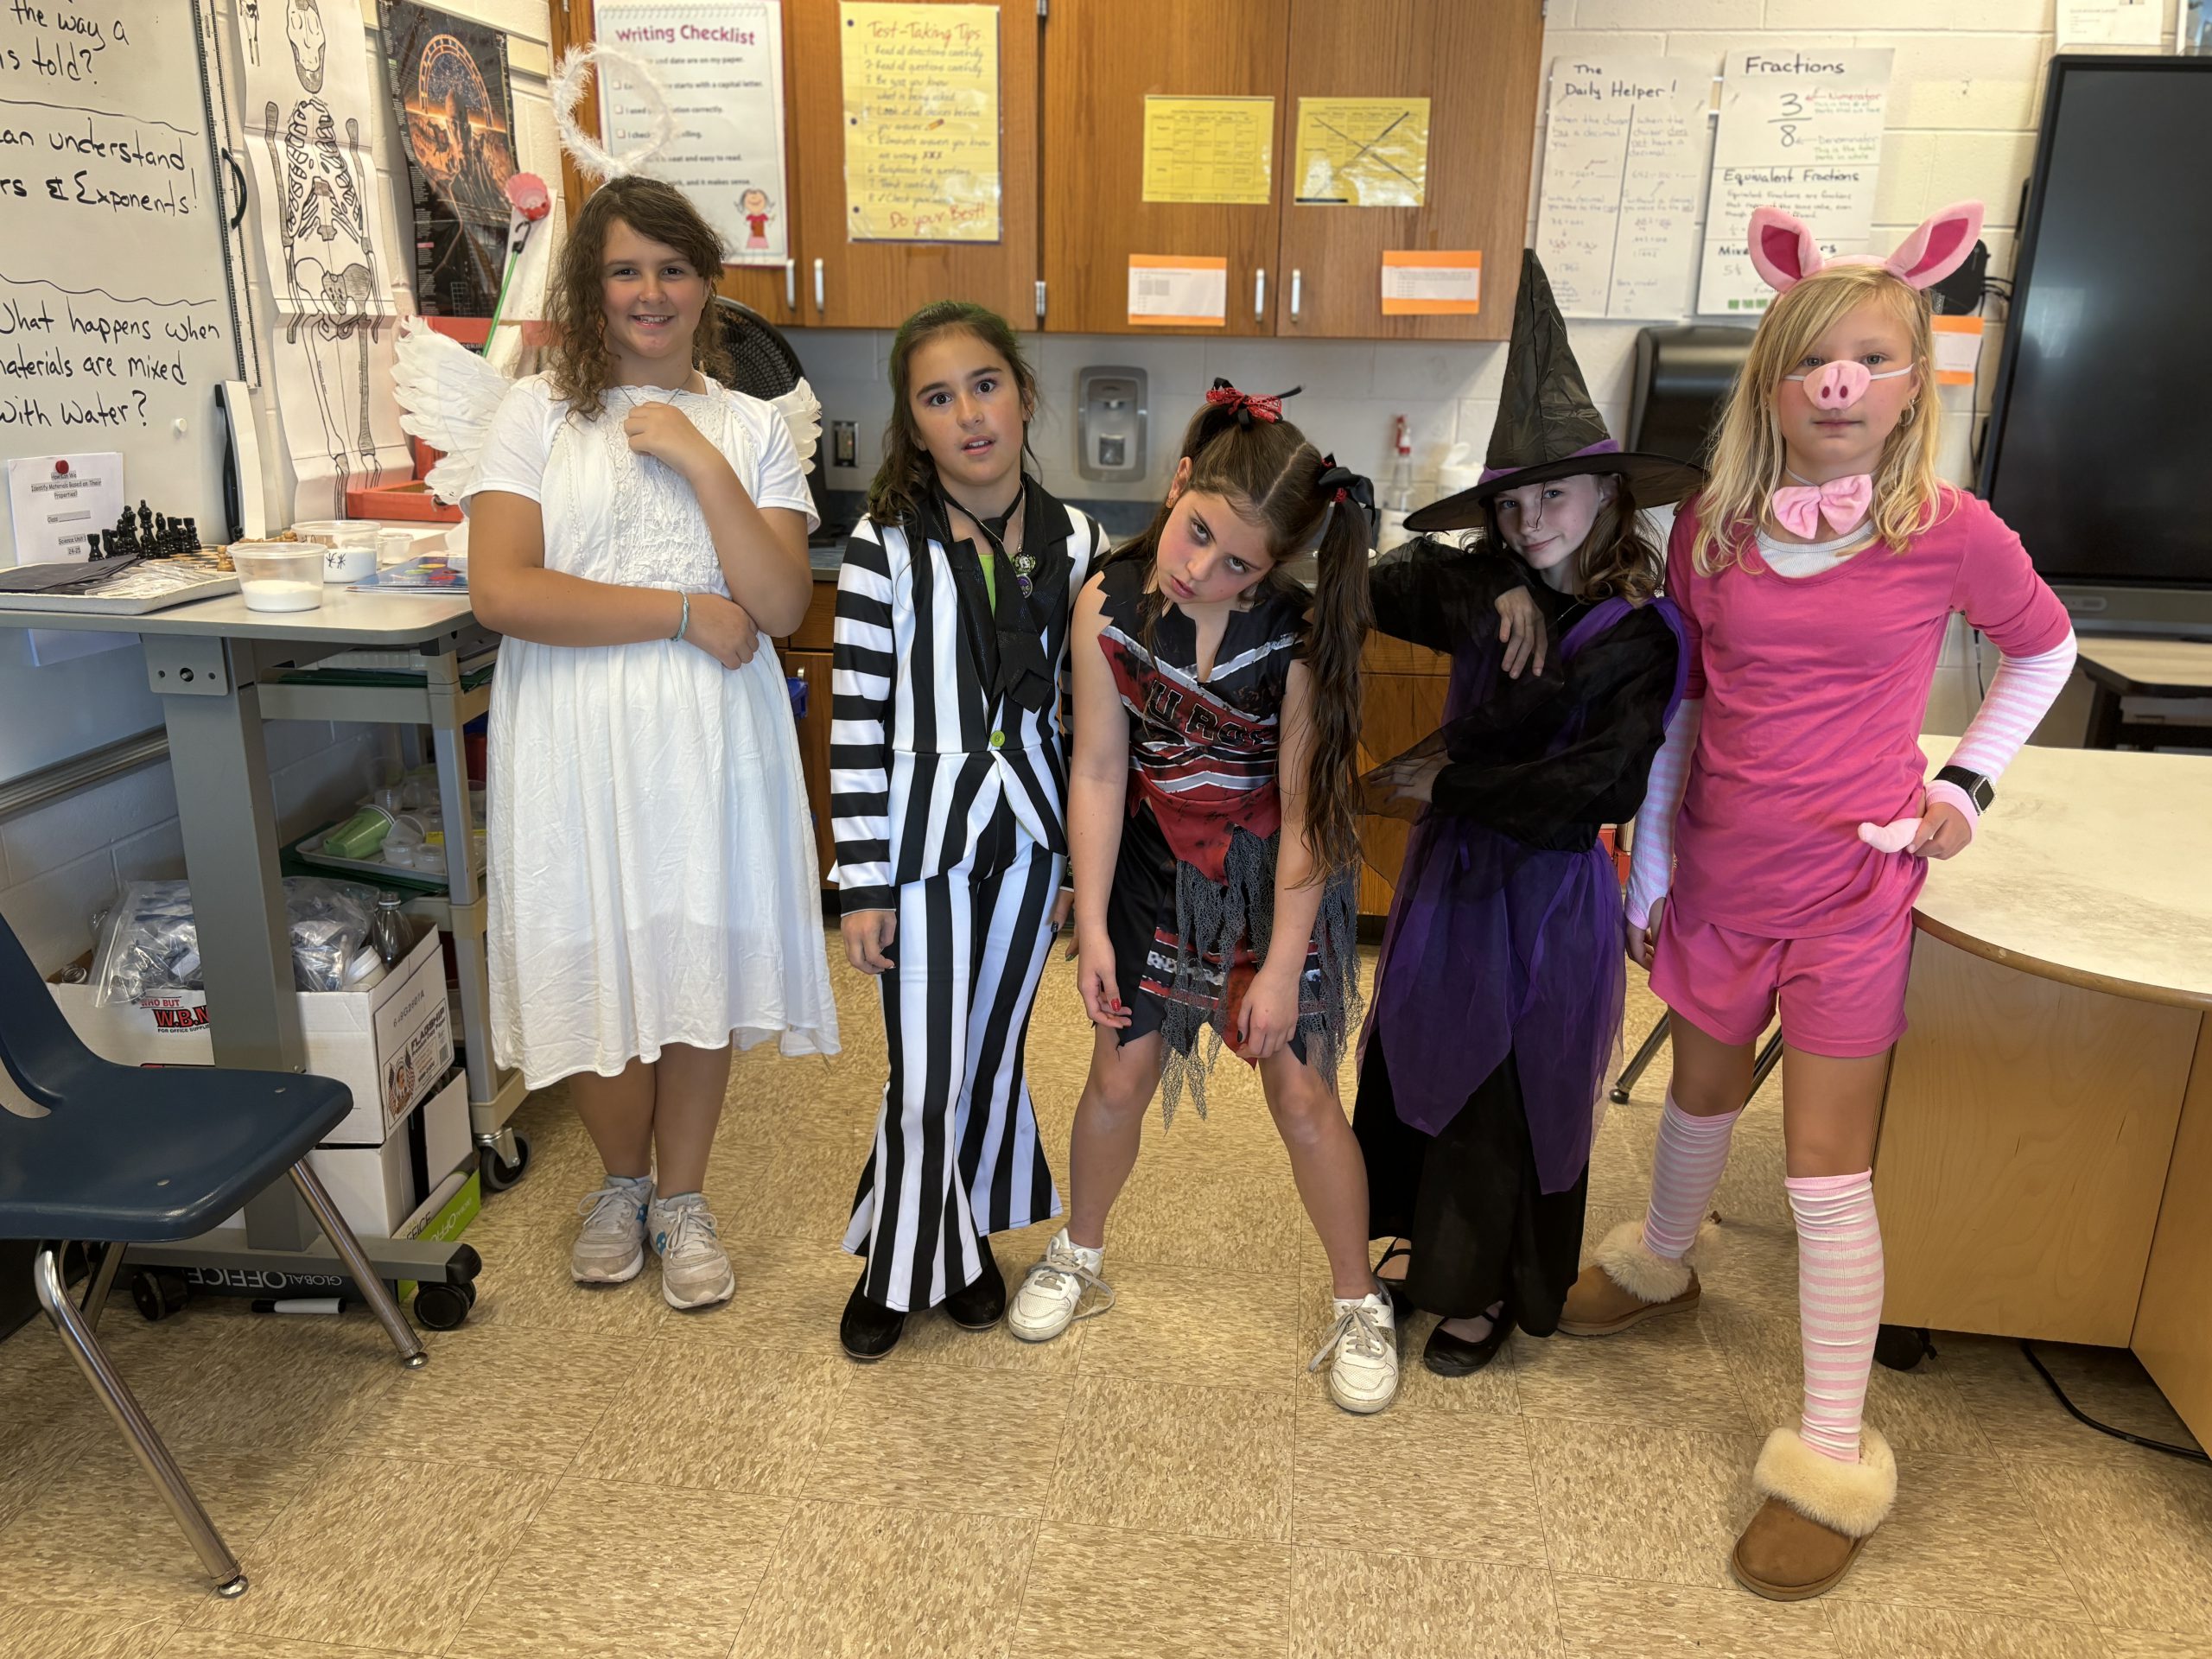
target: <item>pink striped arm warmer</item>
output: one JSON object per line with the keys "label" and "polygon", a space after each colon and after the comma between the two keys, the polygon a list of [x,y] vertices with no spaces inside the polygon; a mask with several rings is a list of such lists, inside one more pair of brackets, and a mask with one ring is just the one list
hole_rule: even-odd
{"label": "pink striped arm warmer", "polygon": [[1625,898],[1628,922],[1639,928],[1648,926],[1651,906],[1667,894],[1671,883],[1675,823],[1685,790],[1688,765],[1701,728],[1702,699],[1686,699],[1678,706],[1650,771],[1644,800],[1635,818],[1630,874]]}
{"label": "pink striped arm warmer", "polygon": [[[2072,672],[2078,649],[2071,630],[2059,646],[2031,657],[2003,657],[1980,706],[1947,763],[1994,779],[2001,774],[2053,705]],[[1964,791],[1955,785],[1939,781],[1928,785],[1928,803],[1941,801],[1955,807],[1965,817],[1970,828],[1978,824],[1978,811]]]}

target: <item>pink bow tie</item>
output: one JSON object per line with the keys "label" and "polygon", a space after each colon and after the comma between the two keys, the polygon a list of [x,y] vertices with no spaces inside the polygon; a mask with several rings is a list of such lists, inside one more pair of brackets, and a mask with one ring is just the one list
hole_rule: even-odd
{"label": "pink bow tie", "polygon": [[1769,505],[1776,522],[1794,535],[1808,539],[1816,536],[1821,518],[1839,535],[1849,532],[1864,520],[1871,506],[1872,480],[1868,474],[1835,479],[1819,486],[1783,486],[1773,491]]}

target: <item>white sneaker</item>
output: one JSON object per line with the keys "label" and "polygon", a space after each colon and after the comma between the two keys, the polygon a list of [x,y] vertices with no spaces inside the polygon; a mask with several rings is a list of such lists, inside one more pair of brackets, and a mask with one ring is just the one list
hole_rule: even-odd
{"label": "white sneaker", "polygon": [[1381,1411],[1393,1400],[1398,1385],[1399,1360],[1393,1310],[1388,1297],[1374,1292],[1360,1299],[1334,1299],[1336,1323],[1307,1368],[1314,1371],[1334,1351],[1328,1387],[1334,1402],[1346,1411],[1364,1415]]}
{"label": "white sneaker", "polygon": [[663,1296],[671,1307],[684,1311],[728,1300],[734,1293],[734,1276],[727,1255],[719,1243],[716,1223],[702,1194],[690,1193],[671,1199],[653,1200],[649,1222],[652,1247],[663,1261]]}
{"label": "white sneaker", "polygon": [[645,1260],[645,1222],[653,1191],[652,1178],[617,1178],[608,1174],[602,1188],[584,1197],[576,1207],[585,1222],[571,1249],[572,1278],[579,1284],[620,1284],[636,1277]]}
{"label": "white sneaker", "polygon": [[1019,1339],[1033,1343],[1046,1342],[1060,1335],[1077,1317],[1086,1287],[1098,1290],[1105,1300],[1079,1317],[1089,1318],[1109,1311],[1116,1296],[1112,1287],[1099,1276],[1103,1252],[1074,1245],[1063,1230],[1050,1241],[1045,1257],[1028,1270],[1006,1314],[1007,1328]]}

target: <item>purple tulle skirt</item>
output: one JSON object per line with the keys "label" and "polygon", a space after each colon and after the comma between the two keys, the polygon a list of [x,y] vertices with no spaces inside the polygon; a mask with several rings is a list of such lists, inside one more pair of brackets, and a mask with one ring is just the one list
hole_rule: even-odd
{"label": "purple tulle skirt", "polygon": [[1429,815],[1414,830],[1383,939],[1367,1041],[1382,1041],[1401,1120],[1432,1135],[1442,1131],[1509,1052],[1515,1052],[1541,1189],[1548,1194],[1572,1188],[1587,1165],[1603,1094],[1618,1051],[1625,995],[1624,927],[1620,886],[1612,861],[1601,845],[1578,853],[1535,849],[1468,819]]}

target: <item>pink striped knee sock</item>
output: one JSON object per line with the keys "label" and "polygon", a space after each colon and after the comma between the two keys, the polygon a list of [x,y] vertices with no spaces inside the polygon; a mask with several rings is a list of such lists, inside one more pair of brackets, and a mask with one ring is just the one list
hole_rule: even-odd
{"label": "pink striped knee sock", "polygon": [[1884,1262],[1870,1171],[1843,1176],[1786,1179],[1785,1184],[1797,1228],[1804,1389],[1801,1436],[1809,1446],[1844,1463],[1858,1462],[1864,1403],[1883,1303]]}
{"label": "pink striped knee sock", "polygon": [[1679,1109],[1670,1093],[1662,1109],[1655,1151],[1653,1183],[1643,1236],[1644,1246],[1655,1255],[1671,1261],[1680,1261],[1693,1245],[1725,1169],[1731,1135],[1741,1109],[1712,1116],[1695,1116]]}

